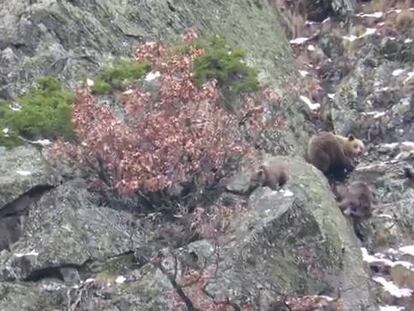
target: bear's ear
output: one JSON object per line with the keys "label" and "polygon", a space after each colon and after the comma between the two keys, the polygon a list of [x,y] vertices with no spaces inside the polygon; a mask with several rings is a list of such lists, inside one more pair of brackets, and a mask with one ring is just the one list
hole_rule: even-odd
{"label": "bear's ear", "polygon": [[260,166],[257,172],[257,176],[259,179],[259,180],[263,181],[265,178],[265,170],[263,166]]}
{"label": "bear's ear", "polygon": [[352,141],[356,138],[351,134],[348,135],[348,140],[351,141]]}

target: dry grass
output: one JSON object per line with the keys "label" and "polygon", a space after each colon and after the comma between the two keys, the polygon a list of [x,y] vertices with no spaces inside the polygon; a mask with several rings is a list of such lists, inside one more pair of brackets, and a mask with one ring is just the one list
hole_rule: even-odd
{"label": "dry grass", "polygon": [[302,7],[302,1],[297,1],[292,5],[289,1],[283,0],[269,0],[269,3],[280,11],[282,19],[282,25],[285,29],[285,33],[289,39],[304,36],[306,36],[307,28],[305,24],[307,17],[305,12]]}
{"label": "dry grass", "polygon": [[404,10],[396,16],[395,25],[396,29],[404,32],[412,30],[414,26],[414,12],[409,10]]}
{"label": "dry grass", "polygon": [[386,12],[392,9],[406,9],[414,7],[414,0],[373,0],[369,2],[362,4],[360,10],[361,11],[365,13],[382,12]]}

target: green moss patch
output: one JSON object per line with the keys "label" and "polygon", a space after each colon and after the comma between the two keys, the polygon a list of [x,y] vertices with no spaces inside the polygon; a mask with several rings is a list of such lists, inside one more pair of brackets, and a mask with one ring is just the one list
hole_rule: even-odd
{"label": "green moss patch", "polygon": [[115,90],[120,90],[133,80],[137,80],[143,77],[147,73],[151,70],[150,64],[145,63],[140,63],[133,60],[121,60],[113,64],[113,66],[104,69],[96,78],[94,82],[93,91],[98,94],[107,94]]}
{"label": "green moss patch", "polygon": [[207,81],[211,79],[217,79],[219,86],[225,93],[232,94],[237,94],[257,91],[259,87],[256,71],[245,63],[246,52],[238,48],[233,48],[228,44],[224,38],[216,36],[208,40],[199,40],[195,45],[206,50],[206,55],[197,58],[194,62],[193,68],[194,72],[194,81],[196,85],[200,86]]}
{"label": "green moss patch", "polygon": [[75,135],[72,128],[71,119],[72,105],[74,101],[75,94],[63,88],[60,81],[51,77],[43,77],[37,80],[36,87],[26,94],[16,100],[17,105],[12,109],[10,103],[0,103],[0,145],[11,147],[20,144],[19,136],[29,139],[47,138],[53,139],[59,136],[63,136],[67,139],[73,139]]}

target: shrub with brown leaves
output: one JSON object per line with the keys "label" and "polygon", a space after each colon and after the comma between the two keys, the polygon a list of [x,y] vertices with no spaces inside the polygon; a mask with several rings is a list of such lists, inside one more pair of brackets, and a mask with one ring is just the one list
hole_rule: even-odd
{"label": "shrub with brown leaves", "polygon": [[[153,93],[145,92],[138,88],[132,88],[122,93],[121,102],[127,117],[119,119],[110,108],[100,103],[88,88],[79,89],[73,112],[73,124],[81,144],[74,146],[59,140],[51,148],[53,155],[60,155],[95,169],[106,184],[121,193],[126,194],[141,191],[145,193],[161,191],[173,185],[192,182],[201,187],[216,180],[225,174],[225,165],[227,160],[244,154],[250,150],[244,142],[239,126],[240,116],[247,117],[256,128],[262,120],[262,108],[254,106],[251,99],[239,113],[231,114],[220,106],[220,91],[215,80],[210,80],[199,89],[192,83],[192,65],[195,58],[204,54],[204,50],[191,45],[181,54],[172,52],[157,42],[142,44],[135,52],[136,60],[149,62],[153,71],[160,73],[159,77],[160,89]],[[188,32],[183,40],[190,42],[198,36],[193,32]]]}

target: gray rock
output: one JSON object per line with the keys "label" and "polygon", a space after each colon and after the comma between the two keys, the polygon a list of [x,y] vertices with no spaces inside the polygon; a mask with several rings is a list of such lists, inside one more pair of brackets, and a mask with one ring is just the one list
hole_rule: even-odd
{"label": "gray rock", "polygon": [[48,164],[43,158],[40,152],[36,148],[29,146],[22,146],[9,150],[0,146],[0,207],[18,198],[20,195],[34,187],[40,185],[55,185],[58,183],[59,179],[58,175],[54,173]]}
{"label": "gray rock", "polygon": [[[326,181],[322,174],[313,167],[299,159],[290,159],[281,157],[276,159],[287,161],[292,173],[291,179],[283,191],[272,191],[268,188],[260,188],[254,191],[249,200],[248,210],[245,215],[239,215],[234,218],[229,230],[229,234],[218,240],[218,249],[209,241],[200,241],[191,244],[181,252],[197,254],[199,266],[206,260],[204,267],[215,269],[217,260],[218,270],[205,289],[213,296],[227,296],[231,301],[243,306],[250,302],[254,309],[265,310],[278,293],[286,293],[315,294],[325,292],[333,293],[335,288],[350,289],[341,294],[350,311],[363,306],[369,310],[375,310],[375,305],[370,296],[368,276],[365,272],[360,249],[352,228],[339,210]],[[171,259],[165,263],[171,273],[175,273]],[[177,275],[186,265],[182,262]]]}
{"label": "gray rock", "polygon": [[0,256],[2,275],[7,279],[16,279],[20,280],[29,278],[37,271],[51,267],[70,265],[80,267],[89,260],[113,257],[130,251],[139,245],[142,240],[141,232],[136,227],[136,223],[129,213],[124,212],[103,206],[98,206],[91,195],[87,192],[85,183],[81,180],[76,180],[66,183],[44,195],[37,203],[35,208],[30,209],[24,228],[24,235],[12,247],[11,253],[5,252]]}
{"label": "gray rock", "polygon": [[39,75],[51,75],[59,77],[65,84],[74,87],[79,79],[92,76],[115,57],[131,55],[134,46],[143,41],[161,40],[165,42],[175,41],[190,26],[203,35],[219,34],[225,36],[228,41],[248,51],[248,63],[258,70],[260,83],[271,86],[282,98],[281,109],[277,113],[288,121],[288,130],[283,130],[274,128],[263,133],[260,145],[266,152],[288,154],[303,153],[303,147],[308,137],[309,125],[298,111],[301,104],[294,101],[291,90],[296,83],[298,73],[291,54],[291,50],[282,28],[278,22],[279,14],[267,1],[261,0],[252,2],[245,0],[232,3],[228,2],[218,3],[214,1],[190,2],[184,0],[174,1],[144,1],[139,3],[128,1],[38,1],[34,3],[26,0],[9,1],[0,6],[0,50],[11,50],[14,56],[12,61],[6,61],[0,68],[0,93],[9,98],[24,93]]}
{"label": "gray rock", "polygon": [[335,15],[341,18],[348,18],[354,13],[356,6],[356,0],[305,0],[303,2],[305,11],[309,20],[321,22],[325,19],[330,16]]}

